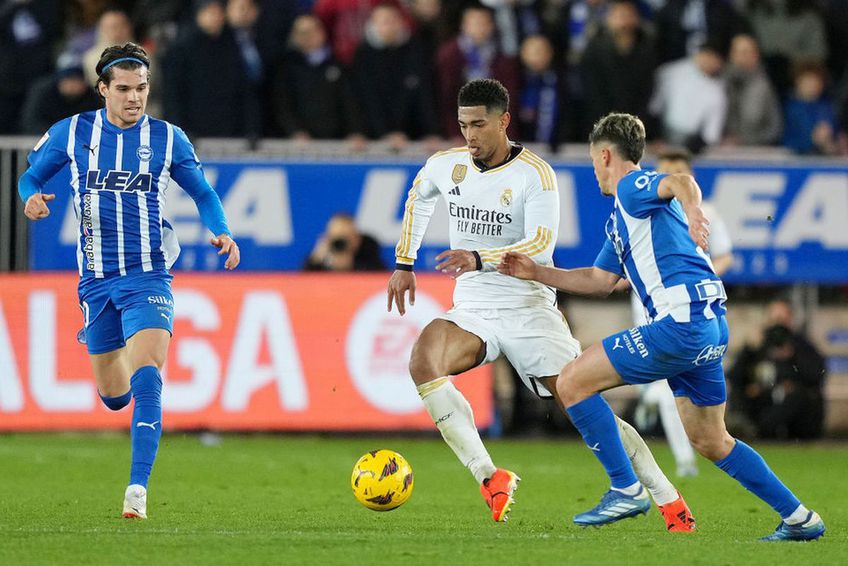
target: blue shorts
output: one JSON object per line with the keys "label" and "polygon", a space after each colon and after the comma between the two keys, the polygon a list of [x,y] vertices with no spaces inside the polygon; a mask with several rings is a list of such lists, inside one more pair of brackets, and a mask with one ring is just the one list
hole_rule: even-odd
{"label": "blue shorts", "polygon": [[84,318],[86,343],[89,354],[100,354],[109,352],[123,347],[128,339],[140,330],[152,328],[161,328],[173,333],[173,317],[174,311],[171,284],[172,276],[164,272],[144,272],[100,279],[89,278],[81,280],[78,289],[80,305]]}
{"label": "blue shorts", "polygon": [[687,397],[697,406],[717,405],[726,402],[726,387],[722,361],[727,348],[729,331],[724,315],[715,319],[683,323],[674,322],[670,317],[654,323],[629,329],[612,335],[603,340],[603,347],[613,366],[625,382],[631,384],[645,384],[666,378],[675,397]]}

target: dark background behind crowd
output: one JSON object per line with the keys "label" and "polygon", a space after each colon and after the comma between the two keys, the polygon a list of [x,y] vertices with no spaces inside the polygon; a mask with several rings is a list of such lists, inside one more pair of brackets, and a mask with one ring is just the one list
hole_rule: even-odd
{"label": "dark background behind crowd", "polygon": [[460,140],[455,117],[455,97],[462,82],[479,77],[497,77],[511,91],[512,138],[551,145],[583,141],[593,121],[612,110],[636,113],[646,120],[653,140],[681,144],[697,151],[710,146],[781,145],[798,154],[848,154],[848,3],[843,0],[145,0],[0,0],[0,134],[40,134],[57,119],[99,105],[91,90],[94,63],[105,46],[132,40],[143,44],[153,56],[150,113],[172,120],[193,136],[349,140],[354,150],[364,148],[370,140],[383,140],[400,149],[410,140],[422,140],[435,146]]}

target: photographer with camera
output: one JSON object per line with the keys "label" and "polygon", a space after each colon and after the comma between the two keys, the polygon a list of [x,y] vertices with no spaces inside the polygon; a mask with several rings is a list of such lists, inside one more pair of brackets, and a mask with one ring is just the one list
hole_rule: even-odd
{"label": "photographer with camera", "polygon": [[356,227],[354,217],[346,213],[337,213],[330,218],[323,233],[318,239],[314,248],[304,265],[304,271],[381,271],[387,269],[380,257],[379,245],[373,237],[362,233]]}
{"label": "photographer with camera", "polygon": [[793,439],[816,438],[822,435],[824,419],[823,387],[826,376],[825,360],[815,347],[800,333],[794,330],[793,318],[790,304],[782,300],[776,300],[769,304],[760,342],[747,344],[739,354],[727,377],[732,386],[735,399],[735,409],[742,412],[761,438]]}

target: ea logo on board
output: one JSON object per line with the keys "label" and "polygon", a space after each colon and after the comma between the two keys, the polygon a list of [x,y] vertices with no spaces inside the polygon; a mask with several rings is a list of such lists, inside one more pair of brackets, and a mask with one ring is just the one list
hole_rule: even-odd
{"label": "ea logo on board", "polygon": [[152,159],[153,155],[152,148],[148,145],[142,145],[137,148],[136,154],[140,161],[144,162],[148,162]]}
{"label": "ea logo on board", "polygon": [[355,386],[362,396],[375,407],[388,413],[399,414],[413,413],[421,410],[422,404],[408,371],[409,358],[412,347],[423,328],[434,318],[443,312],[442,306],[432,298],[419,291],[416,296],[416,305],[408,309],[402,318],[395,312],[387,313],[385,291],[380,291],[364,302],[354,317],[347,334],[346,351],[347,366]]}

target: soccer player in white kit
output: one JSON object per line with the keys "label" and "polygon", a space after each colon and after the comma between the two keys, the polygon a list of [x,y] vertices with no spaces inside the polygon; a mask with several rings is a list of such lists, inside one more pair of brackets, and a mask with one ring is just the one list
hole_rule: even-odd
{"label": "soccer player in white kit", "polygon": [[[678,477],[696,476],[698,471],[694,451],[687,436],[678,412],[673,393],[665,379],[643,386],[637,411],[637,417],[641,410],[657,408],[663,429],[676,463]],[[725,224],[714,207],[704,201],[701,206],[710,222],[710,233],[708,239],[711,260],[715,273],[720,277],[729,269],[733,261],[731,237]],[[656,169],[659,173],[693,175],[691,153],[684,148],[668,148],[658,155]],[[631,304],[634,326],[640,326],[648,323],[644,307],[637,293],[631,289],[629,282],[622,280],[623,288],[631,291]]]}
{"label": "soccer player in white kit", "polygon": [[[450,226],[451,249],[438,255],[436,268],[457,278],[452,309],[426,326],[411,353],[410,372],[424,404],[448,445],[474,476],[495,521],[506,521],[519,478],[514,472],[495,467],[476,429],[471,406],[448,378],[505,355],[526,385],[542,398],[558,398],[554,384],[561,367],[575,359],[582,351],[556,305],[556,293],[549,286],[504,276],[495,269],[503,254],[509,251],[524,252],[542,265],[551,265],[559,221],[559,198],[555,175],[549,164],[522,146],[511,142],[505,134],[510,121],[507,90],[498,82],[487,78],[468,82],[458,93],[458,122],[468,145],[434,154],[416,176],[406,202],[401,237],[396,249],[396,268],[388,284],[388,310],[395,304],[402,316],[406,310],[406,292],[414,305],[416,283],[413,264],[439,195],[445,199],[451,219]],[[695,523],[683,499],[660,470],[646,445],[631,426],[619,420],[622,438],[635,469],[661,509],[669,531],[690,531]],[[647,506],[622,512],[645,513]]]}

